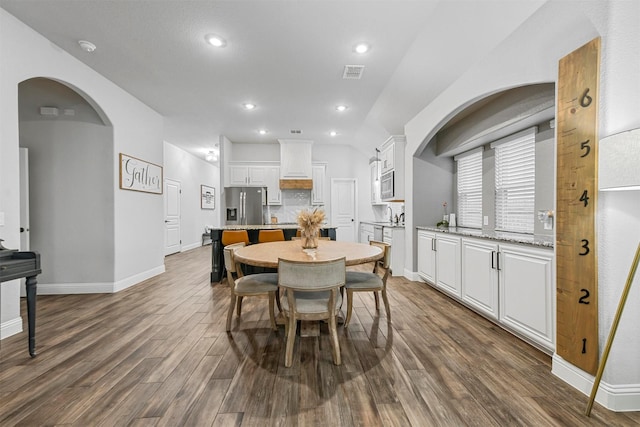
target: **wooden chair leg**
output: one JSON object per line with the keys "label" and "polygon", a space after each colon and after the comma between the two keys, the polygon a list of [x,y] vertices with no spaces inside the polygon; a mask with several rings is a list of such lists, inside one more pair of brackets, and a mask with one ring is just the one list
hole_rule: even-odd
{"label": "wooden chair leg", "polygon": [[282,310],[280,299],[280,293],[279,289],[277,289],[275,294],[275,298],[278,309],[278,310],[281,314]]}
{"label": "wooden chair leg", "polygon": [[388,300],[386,288],[385,287],[382,291],[382,296],[385,306],[387,318],[387,321],[390,321],[391,317],[390,311],[390,307],[389,300]]}
{"label": "wooden chair leg", "polygon": [[373,293],[374,295],[376,311],[379,311],[379,295],[377,291],[374,291]]}
{"label": "wooden chair leg", "polygon": [[242,308],[243,296],[239,296],[238,298],[237,305],[237,316],[240,317],[241,315]]}
{"label": "wooden chair leg", "polygon": [[353,291],[349,290],[347,290],[347,312],[346,317],[344,323],[344,328],[347,328],[351,318],[352,313],[353,295]]}
{"label": "wooden chair leg", "polygon": [[271,326],[274,331],[277,331],[277,327],[276,325],[274,312],[275,300],[275,291],[271,292],[269,292],[269,314],[270,318]]}
{"label": "wooden chair leg", "polygon": [[329,317],[329,330],[331,338],[332,345],[333,359],[335,365],[341,365],[341,356],[339,342],[337,334],[336,316],[335,314]]}
{"label": "wooden chair leg", "polygon": [[231,296],[230,305],[228,310],[226,326],[226,331],[230,333],[231,327],[231,320],[232,322],[233,313],[236,303],[236,298],[235,293],[234,295],[232,291]]}
{"label": "wooden chair leg", "polygon": [[288,324],[286,347],[285,360],[285,367],[292,367],[293,352],[296,334],[297,322],[293,313],[289,313]]}

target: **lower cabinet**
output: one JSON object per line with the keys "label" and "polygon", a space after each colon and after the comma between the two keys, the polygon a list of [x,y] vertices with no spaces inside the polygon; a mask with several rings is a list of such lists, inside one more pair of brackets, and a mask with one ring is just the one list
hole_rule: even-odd
{"label": "lower cabinet", "polygon": [[435,233],[419,230],[417,234],[417,250],[418,256],[417,263],[419,276],[424,280],[434,284],[436,280],[436,263],[435,240]]}
{"label": "lower cabinet", "polygon": [[462,239],[462,300],[486,316],[495,320],[499,320],[499,291],[497,261],[498,245],[487,241],[482,240]]}
{"label": "lower cabinet", "polygon": [[555,350],[555,290],[553,274],[553,250],[498,242],[486,239],[458,237],[442,233],[418,230],[417,236],[418,262],[418,274],[422,278],[484,316],[495,321],[530,343],[550,353]]}
{"label": "lower cabinet", "polygon": [[400,227],[383,227],[383,241],[391,245],[390,265],[391,269],[391,276],[404,276],[404,228]]}
{"label": "lower cabinet", "polygon": [[555,318],[555,292],[553,284],[553,252],[549,250],[541,250],[533,248],[525,248],[505,244],[500,246],[500,267],[499,272],[500,280],[500,322],[506,325],[540,345],[551,350],[555,349],[555,336],[554,332]]}

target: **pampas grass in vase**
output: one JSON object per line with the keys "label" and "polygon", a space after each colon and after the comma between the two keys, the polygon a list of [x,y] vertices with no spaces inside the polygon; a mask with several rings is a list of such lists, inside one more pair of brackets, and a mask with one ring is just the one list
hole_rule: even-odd
{"label": "pampas grass in vase", "polygon": [[321,225],[325,219],[325,214],[323,210],[315,209],[313,211],[307,210],[302,210],[298,215],[297,221],[301,231],[302,244],[303,248],[307,249],[318,248],[318,238]]}

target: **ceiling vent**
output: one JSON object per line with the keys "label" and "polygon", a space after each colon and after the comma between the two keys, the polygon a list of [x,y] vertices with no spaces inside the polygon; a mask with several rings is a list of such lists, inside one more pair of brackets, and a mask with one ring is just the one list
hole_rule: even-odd
{"label": "ceiling vent", "polygon": [[364,68],[364,65],[345,65],[345,66],[343,74],[343,79],[361,79]]}
{"label": "ceiling vent", "polygon": [[297,135],[302,134],[302,130],[296,129],[291,129],[290,132],[291,134],[295,134]]}

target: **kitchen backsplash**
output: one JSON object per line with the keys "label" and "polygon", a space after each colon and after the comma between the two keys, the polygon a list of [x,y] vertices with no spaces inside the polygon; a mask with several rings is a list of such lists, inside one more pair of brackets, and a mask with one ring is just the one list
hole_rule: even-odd
{"label": "kitchen backsplash", "polygon": [[281,197],[282,205],[278,206],[269,206],[267,215],[269,218],[275,215],[277,217],[278,223],[296,223],[298,214],[301,210],[306,209],[325,208],[322,206],[311,206],[311,190],[282,190]]}

